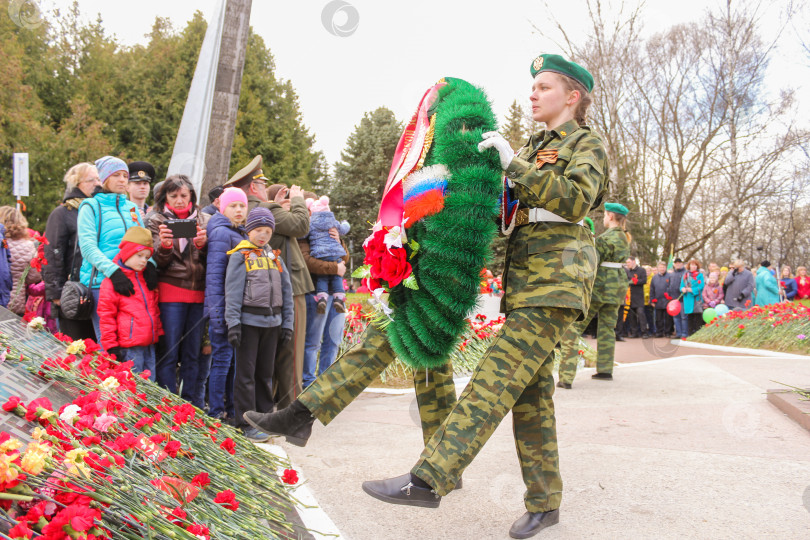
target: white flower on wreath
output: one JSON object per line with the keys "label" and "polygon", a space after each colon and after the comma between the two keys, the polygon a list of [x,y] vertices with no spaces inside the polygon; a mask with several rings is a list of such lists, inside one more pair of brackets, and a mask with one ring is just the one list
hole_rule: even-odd
{"label": "white flower on wreath", "polygon": [[383,312],[386,316],[390,316],[393,311],[388,305],[382,297],[382,296],[387,291],[383,288],[377,288],[372,292],[372,296],[369,298],[368,303],[373,306],[375,310]]}
{"label": "white flower on wreath", "polygon": [[388,233],[384,237],[384,242],[389,251],[392,247],[397,248],[402,248],[403,244],[403,234],[401,229],[399,226],[395,226],[390,228]]}
{"label": "white flower on wreath", "polygon": [[44,327],[46,322],[43,317],[33,317],[27,325],[29,329],[36,330],[42,330]]}

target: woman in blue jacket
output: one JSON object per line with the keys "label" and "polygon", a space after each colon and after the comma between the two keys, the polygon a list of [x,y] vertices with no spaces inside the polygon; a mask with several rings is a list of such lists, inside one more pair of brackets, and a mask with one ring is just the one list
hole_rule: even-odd
{"label": "woman in blue jacket", "polygon": [[796,297],[798,293],[798,285],[796,279],[792,277],[791,267],[786,265],[782,267],[782,269],[779,284],[780,289],[784,291],[784,296],[786,300],[793,301]]}
{"label": "woman in blue jacket", "polygon": [[[116,292],[124,296],[134,295],[134,288],[131,281],[112,259],[118,254],[120,242],[128,229],[133,226],[143,226],[142,220],[135,204],[127,200],[128,166],[121,159],[111,156],[105,156],[95,162],[103,190],[93,197],[85,199],[79,206],[77,222],[77,232],[79,245],[83,260],[80,272],[80,281],[91,289],[95,304],[98,304],[100,286],[105,277],[110,278]],[[143,274],[150,290],[157,288],[157,271],[153,264],[148,264]],[[93,309],[91,317],[98,343],[101,339],[97,310]]]}
{"label": "woman in blue jacket", "polygon": [[780,302],[778,283],[774,275],[770,270],[770,262],[766,260],[762,262],[756,274],[756,288],[755,305],[760,306],[765,306]]}
{"label": "woman in blue jacket", "polygon": [[703,323],[702,314],[702,293],[705,283],[705,277],[701,271],[701,266],[699,261],[692,259],[687,265],[686,270],[681,281],[681,291],[683,294],[683,308],[688,320],[688,334],[691,335],[701,327]]}

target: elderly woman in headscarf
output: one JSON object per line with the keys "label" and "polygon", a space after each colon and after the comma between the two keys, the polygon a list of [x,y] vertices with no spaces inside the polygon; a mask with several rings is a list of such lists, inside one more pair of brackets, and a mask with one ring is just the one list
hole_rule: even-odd
{"label": "elderly woman in headscarf", "polygon": [[[91,289],[95,305],[98,305],[100,287],[104,278],[110,278],[114,289],[119,295],[130,296],[135,293],[133,283],[113,260],[119,250],[119,246],[127,230],[134,226],[143,226],[140,214],[135,204],[127,200],[128,167],[124,161],[112,156],[105,156],[95,162],[101,184],[102,191],[91,198],[85,199],[79,206],[77,225],[79,245],[83,259],[80,276],[82,283]],[[157,287],[157,272],[155,266],[149,263],[143,273],[148,287],[153,290]],[[98,311],[94,309],[91,317],[98,341],[101,341]]]}

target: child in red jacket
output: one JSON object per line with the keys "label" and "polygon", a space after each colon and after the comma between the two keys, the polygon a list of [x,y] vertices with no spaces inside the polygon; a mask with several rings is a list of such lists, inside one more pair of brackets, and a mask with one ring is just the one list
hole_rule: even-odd
{"label": "child in red jacket", "polygon": [[119,246],[120,252],[113,260],[130,280],[132,285],[132,294],[126,296],[116,292],[109,277],[104,280],[101,286],[98,307],[102,347],[122,361],[134,361],[133,372],[150,371],[150,380],[155,380],[155,344],[163,331],[159,315],[157,290],[149,290],[144,279],[143,271],[153,251],[152,234],[147,228],[134,226],[128,229]]}

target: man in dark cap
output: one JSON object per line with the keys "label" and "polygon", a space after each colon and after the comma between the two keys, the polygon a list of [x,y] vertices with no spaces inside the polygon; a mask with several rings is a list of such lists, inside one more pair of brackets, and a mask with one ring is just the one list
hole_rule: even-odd
{"label": "man in dark cap", "polygon": [[[668,302],[675,299],[679,299],[681,295],[680,289],[683,276],[686,270],[682,259],[679,257],[673,260],[674,267],[669,277],[670,281],[669,288],[665,294],[665,298]],[[682,308],[679,313],[672,317],[675,330],[676,338],[688,337],[688,322]]]}
{"label": "man in dark cap", "polygon": [[201,212],[211,215],[215,214],[219,209],[219,197],[225,189],[221,186],[216,186],[208,192],[209,204],[203,208],[202,208]]}
{"label": "man in dark cap", "polygon": [[129,180],[127,190],[129,198],[137,207],[142,219],[145,224],[145,217],[151,208],[145,203],[150,193],[150,184],[156,175],[154,167],[150,163],[143,161],[135,161],[128,164],[129,174]]}
{"label": "man in dark cap", "polygon": [[[292,403],[302,391],[302,385],[306,322],[306,305],[305,294],[314,290],[314,286],[298,244],[297,239],[306,236],[309,231],[309,214],[301,187],[294,185],[288,190],[284,188],[278,190],[273,201],[269,201],[267,189],[269,181],[264,175],[262,169],[263,158],[258,154],[251,162],[236,173],[225,183],[224,187],[238,187],[246,193],[248,202],[248,211],[260,206],[271,210],[275,220],[275,230],[269,245],[274,249],[280,250],[282,259],[289,270],[293,292],[294,316],[294,332],[292,341],[279,342],[274,372],[275,399],[279,410]],[[286,209],[281,202],[289,198],[289,205]]]}

